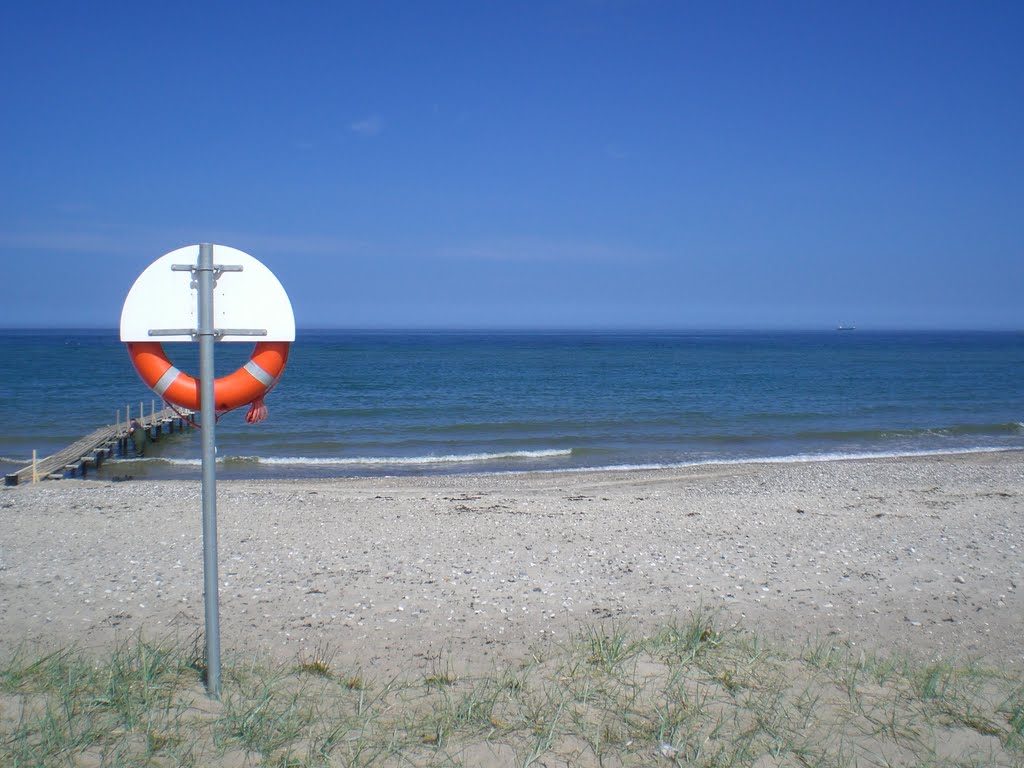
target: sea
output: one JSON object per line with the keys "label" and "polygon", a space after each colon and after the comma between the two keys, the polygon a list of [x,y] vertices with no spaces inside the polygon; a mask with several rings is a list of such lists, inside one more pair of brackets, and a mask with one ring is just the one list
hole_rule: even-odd
{"label": "sea", "polygon": [[[269,419],[253,426],[243,422],[244,409],[223,415],[217,423],[218,478],[299,478],[655,468],[755,461],[804,462],[853,457],[875,457],[1024,449],[1024,332],[729,331],[560,332],[299,330],[285,374],[267,400]],[[0,472],[12,472],[30,460],[33,449],[42,458],[126,414],[163,406],[137,376],[116,330],[0,330]],[[193,430],[160,438],[144,454],[105,463],[99,476],[114,479],[199,478],[200,432]],[[217,375],[229,373],[249,359],[250,344],[223,343],[216,345]],[[181,370],[198,375],[197,344],[165,344],[169,356]]]}

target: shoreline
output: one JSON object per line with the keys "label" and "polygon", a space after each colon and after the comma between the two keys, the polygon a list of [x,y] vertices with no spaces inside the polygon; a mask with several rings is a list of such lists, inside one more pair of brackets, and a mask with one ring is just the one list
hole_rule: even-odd
{"label": "shoreline", "polygon": [[[535,454],[572,455],[572,450],[531,451],[477,455],[473,454],[464,457],[442,456],[364,458],[226,456],[218,458],[219,480],[232,482],[245,481],[380,479],[443,477],[484,477],[508,475],[642,472],[739,465],[769,465],[871,460],[905,459],[985,454],[1024,452],[1024,446],[980,446],[942,449],[910,449],[903,451],[869,451],[842,453],[806,453],[668,462],[582,466],[479,469],[476,465],[511,458],[535,459]],[[199,481],[201,458],[152,457],[108,458],[98,479],[105,481]],[[118,475],[113,468],[129,469],[134,465],[166,464],[180,469],[165,476],[148,476]],[[233,475],[226,465],[250,465],[266,466],[265,475]],[[360,474],[340,473],[342,467],[381,467],[379,471]],[[323,467],[319,472],[300,472],[271,469],[275,467]],[[395,467],[435,468],[395,473]],[[189,473],[179,468],[191,469]]]}
{"label": "shoreline", "polygon": [[[326,643],[342,662],[376,673],[411,672],[443,657],[466,669],[524,657],[535,647],[563,641],[582,625],[615,622],[643,631],[702,610],[717,612],[722,621],[795,646],[823,640],[879,653],[907,653],[928,658],[976,658],[1004,666],[1024,668],[1023,612],[1024,462],[1016,450],[890,458],[700,465],[667,469],[218,481],[221,636],[224,653],[263,654],[286,661]],[[9,655],[23,639],[47,647],[105,648],[141,630],[149,637],[188,636],[203,627],[200,494],[195,480],[125,482],[66,480],[8,489],[0,498],[7,533],[0,546],[0,649]]]}

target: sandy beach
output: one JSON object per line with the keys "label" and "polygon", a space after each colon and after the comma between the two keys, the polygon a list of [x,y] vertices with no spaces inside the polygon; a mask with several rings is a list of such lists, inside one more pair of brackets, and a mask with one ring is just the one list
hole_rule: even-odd
{"label": "sandy beach", "polygon": [[[1006,452],[892,459],[703,466],[670,470],[402,478],[219,482],[218,494],[221,632],[224,655],[259,654],[286,660],[326,643],[342,662],[374,673],[415,673],[442,657],[457,667],[485,667],[563,638],[586,623],[620,622],[645,631],[701,608],[719,611],[721,620],[795,646],[825,638],[881,652],[900,651],[927,658],[976,658],[1019,669],[1024,663],[1024,598],[1024,453]],[[189,636],[203,627],[201,518],[199,482],[112,482],[67,480],[6,489],[0,496],[0,649],[8,654],[23,641],[99,650],[140,630],[150,637]]]}

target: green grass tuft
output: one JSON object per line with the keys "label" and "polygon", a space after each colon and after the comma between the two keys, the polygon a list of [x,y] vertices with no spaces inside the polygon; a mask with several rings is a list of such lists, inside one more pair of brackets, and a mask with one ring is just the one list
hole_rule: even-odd
{"label": "green grass tuft", "polygon": [[850,768],[861,765],[1014,766],[1024,764],[1024,682],[1019,674],[974,663],[917,663],[905,657],[885,657],[828,642],[810,644],[797,654],[786,653],[750,633],[718,627],[713,615],[701,612],[644,636],[623,624],[583,626],[565,643],[483,674],[454,674],[470,661],[437,657],[429,674],[371,684],[359,671],[337,672],[325,645],[285,666],[253,661],[224,665],[222,701],[210,701],[203,689],[197,646],[153,643],[137,637],[99,660],[75,649],[35,655],[24,646],[0,661],[0,765],[276,766],[469,765],[492,753],[523,767],[551,764],[743,766],[787,765]]}
{"label": "green grass tuft", "polygon": [[332,665],[336,653],[330,649],[327,643],[319,643],[310,653],[304,650],[300,652],[296,668],[298,672],[318,677],[329,678],[332,674]]}

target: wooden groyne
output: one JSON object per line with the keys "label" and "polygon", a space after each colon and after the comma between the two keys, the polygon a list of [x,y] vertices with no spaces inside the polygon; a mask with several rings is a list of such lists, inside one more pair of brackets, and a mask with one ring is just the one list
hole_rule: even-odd
{"label": "wooden groyne", "polygon": [[114,457],[127,457],[138,454],[132,429],[142,430],[147,441],[157,441],[162,434],[182,431],[191,426],[189,419],[193,412],[188,410],[177,411],[168,407],[157,413],[154,402],[149,416],[145,416],[143,406],[140,402],[138,417],[132,419],[130,409],[126,409],[126,417],[123,423],[118,410],[115,424],[101,427],[60,451],[31,463],[16,472],[5,475],[5,485],[10,486],[47,479],[62,479],[68,477],[86,477],[88,470],[98,469],[105,460]]}

